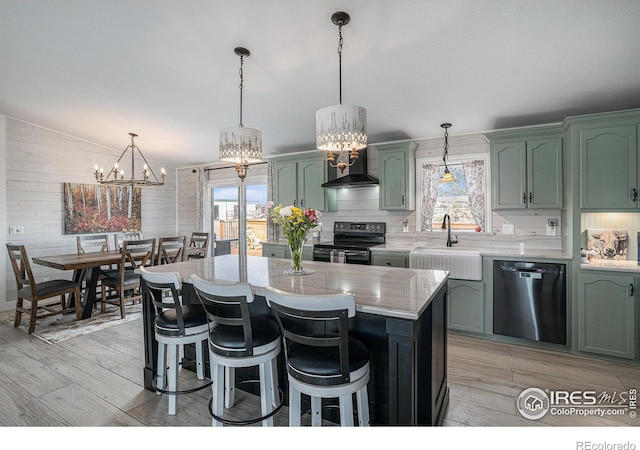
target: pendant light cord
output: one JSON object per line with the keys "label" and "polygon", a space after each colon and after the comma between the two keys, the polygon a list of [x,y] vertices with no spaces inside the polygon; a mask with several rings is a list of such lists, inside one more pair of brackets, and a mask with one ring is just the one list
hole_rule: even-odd
{"label": "pendant light cord", "polygon": [[443,161],[445,165],[445,167],[448,171],[447,163],[446,161],[448,154],[448,128],[449,127],[445,128],[445,132],[444,136],[445,140],[445,144],[443,157]]}
{"label": "pendant light cord", "polygon": [[342,59],[342,49],[343,45],[342,28],[342,24],[340,24],[339,27],[339,43],[338,47],[339,63],[339,104],[342,104],[342,69],[341,65]]}
{"label": "pendant light cord", "polygon": [[239,90],[240,88],[240,122],[239,127],[243,127],[242,113],[243,111],[242,106],[243,108],[243,95],[242,97],[243,91],[243,64],[244,56],[240,54],[240,67],[239,71],[240,81]]}

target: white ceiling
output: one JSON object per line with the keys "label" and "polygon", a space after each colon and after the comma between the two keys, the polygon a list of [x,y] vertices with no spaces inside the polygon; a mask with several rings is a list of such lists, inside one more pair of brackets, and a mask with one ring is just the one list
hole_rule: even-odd
{"label": "white ceiling", "polygon": [[239,45],[252,51],[244,66],[244,126],[262,129],[264,153],[269,155],[315,148],[315,110],[338,102],[338,28],[329,20],[333,12],[342,10],[351,14],[351,21],[343,30],[343,103],[367,107],[369,143],[442,136],[441,122],[452,122],[451,136],[508,127],[560,121],[567,115],[640,107],[640,0],[121,0],[1,0],[0,5],[0,112],[121,151],[129,142],[129,131],[140,134],[136,141],[147,158],[178,168],[217,161],[219,129],[239,124],[239,59],[232,50]]}

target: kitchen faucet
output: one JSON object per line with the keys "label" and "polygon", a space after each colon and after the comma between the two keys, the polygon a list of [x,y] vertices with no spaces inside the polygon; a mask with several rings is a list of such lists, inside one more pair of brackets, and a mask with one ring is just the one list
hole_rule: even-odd
{"label": "kitchen faucet", "polygon": [[451,248],[452,244],[454,244],[458,243],[457,235],[455,235],[455,239],[453,242],[451,239],[451,231],[450,218],[449,214],[445,214],[443,220],[442,229],[447,229],[447,239],[446,246]]}

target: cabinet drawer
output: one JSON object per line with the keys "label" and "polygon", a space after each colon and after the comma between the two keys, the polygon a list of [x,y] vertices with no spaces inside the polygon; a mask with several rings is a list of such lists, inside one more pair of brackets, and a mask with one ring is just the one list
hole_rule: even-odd
{"label": "cabinet drawer", "polygon": [[372,265],[379,266],[399,267],[404,268],[409,268],[409,262],[408,255],[382,255],[372,254]]}

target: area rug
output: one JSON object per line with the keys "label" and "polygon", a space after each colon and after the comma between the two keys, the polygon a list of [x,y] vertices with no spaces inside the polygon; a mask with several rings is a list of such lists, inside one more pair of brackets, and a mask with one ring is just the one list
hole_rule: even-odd
{"label": "area rug", "polygon": [[[38,320],[33,335],[39,339],[50,344],[54,344],[66,341],[75,337],[85,335],[117,325],[136,320],[142,317],[142,308],[140,303],[133,305],[129,305],[125,307],[125,318],[121,319],[119,309],[109,311],[104,314],[99,313],[99,309],[94,311],[93,316],[87,319],[77,321],[74,314],[66,314],[53,316],[43,319]],[[27,333],[29,320],[29,316],[23,313],[20,329]],[[13,323],[13,313],[10,320]]]}

